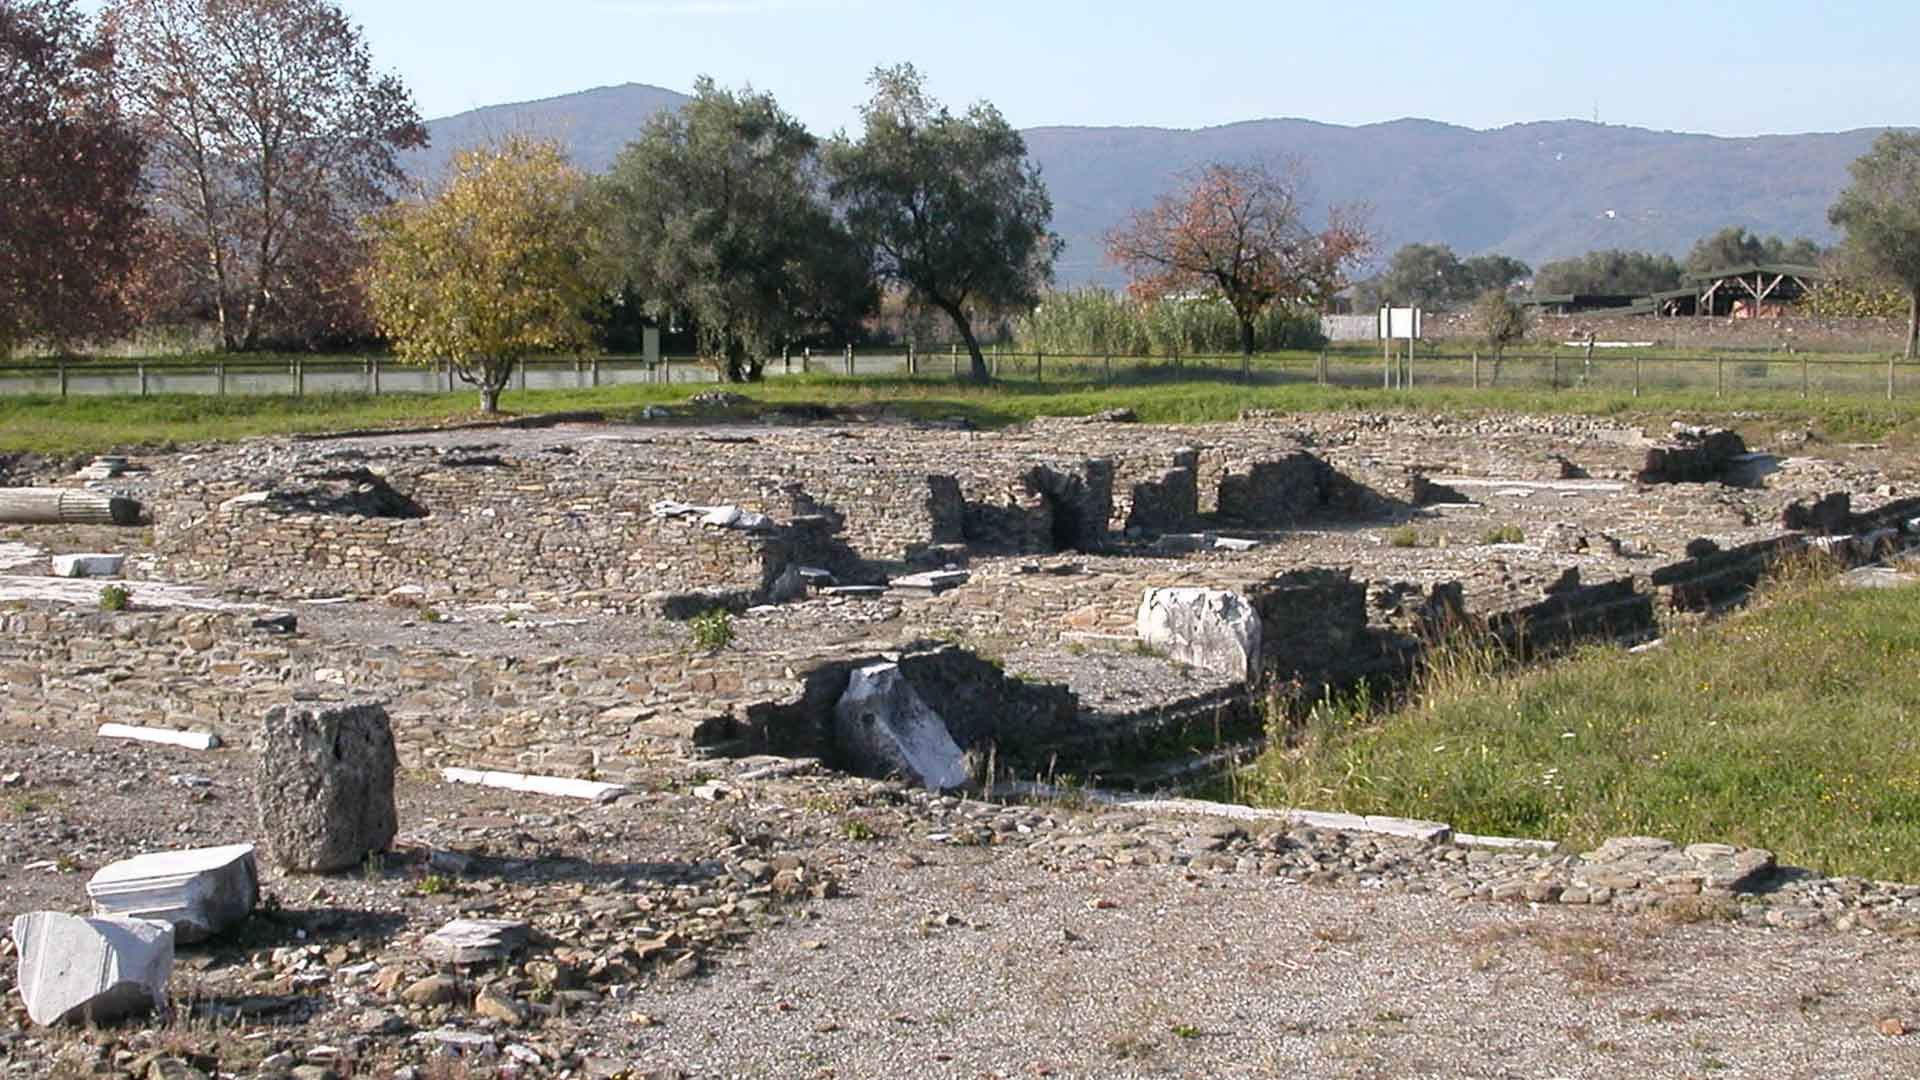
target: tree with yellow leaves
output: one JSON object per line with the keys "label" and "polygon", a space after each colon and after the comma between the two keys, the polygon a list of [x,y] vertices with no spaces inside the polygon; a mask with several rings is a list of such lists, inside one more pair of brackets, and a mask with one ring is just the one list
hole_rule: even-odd
{"label": "tree with yellow leaves", "polygon": [[586,314],[604,291],[598,266],[596,216],[590,205],[590,186],[554,143],[514,136],[496,145],[459,153],[445,188],[432,199],[402,203],[371,219],[375,253],[368,283],[376,322],[402,360],[424,364],[446,359],[462,380],[480,389],[483,411],[492,414],[516,364],[530,355],[583,348],[592,340]]}

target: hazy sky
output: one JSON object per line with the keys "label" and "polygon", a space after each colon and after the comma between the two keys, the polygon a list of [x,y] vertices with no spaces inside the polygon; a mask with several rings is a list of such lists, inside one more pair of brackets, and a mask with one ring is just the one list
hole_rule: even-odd
{"label": "hazy sky", "polygon": [[1920,124],[1920,3],[1742,0],[1738,2],[1476,3],[1104,0],[345,0],[343,6],[364,28],[377,65],[404,77],[426,117],[625,82],[648,83],[686,92],[698,74],[767,90],[818,134],[854,125],[871,68],[905,60],[920,67],[934,96],[956,107],[983,97],[997,104],[1015,126],[1135,124],[1190,128],[1275,116],[1353,125],[1414,115],[1479,128],[1568,116],[1651,128],[1739,135]]}

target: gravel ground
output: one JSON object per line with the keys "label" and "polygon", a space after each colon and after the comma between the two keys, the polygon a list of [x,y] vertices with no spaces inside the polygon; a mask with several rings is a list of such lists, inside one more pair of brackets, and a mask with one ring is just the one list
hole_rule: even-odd
{"label": "gravel ground", "polygon": [[[207,1076],[345,1076],[954,1077],[1076,1076],[1881,1077],[1920,1071],[1920,982],[1906,922],[1880,921],[1880,930],[1788,929],[1733,916],[1446,899],[1441,890],[1472,872],[1490,879],[1552,865],[1543,855],[1468,858],[1447,846],[1057,804],[1004,805],[921,794],[786,763],[660,760],[656,779],[611,805],[585,805],[448,785],[403,774],[398,850],[359,873],[322,877],[263,876],[275,906],[217,942],[182,950],[173,985],[176,1016],[90,1031],[48,1033],[28,1026],[10,984],[0,1055],[6,1076],[151,1076],[153,1056],[168,1053]],[[92,869],[138,851],[249,840],[254,759],[244,748],[204,754],[15,728],[0,729],[0,908],[79,910]],[[533,951],[510,962],[456,970],[421,958],[419,938],[459,914],[528,920],[537,932]],[[536,987],[553,967],[578,970],[577,989],[549,997]],[[653,955],[608,965],[605,958],[654,940],[674,943]],[[782,891],[766,874],[798,865],[806,888]],[[441,1046],[455,1036],[477,1042],[476,1055],[454,1061]],[[444,999],[415,998],[444,979]]]}

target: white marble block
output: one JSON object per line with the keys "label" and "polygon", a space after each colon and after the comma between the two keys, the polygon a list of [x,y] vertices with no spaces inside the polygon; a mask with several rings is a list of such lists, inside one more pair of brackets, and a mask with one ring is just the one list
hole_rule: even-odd
{"label": "white marble block", "polygon": [[172,924],[178,944],[202,941],[247,918],[258,900],[258,876],[252,843],[218,847],[149,853],[113,863],[99,870],[86,885],[96,915],[135,917]]}
{"label": "white marble block", "polygon": [[163,922],[122,918],[84,918],[57,912],[34,912],[15,917],[12,932],[19,956],[18,989],[34,1022],[46,1026],[79,1021],[105,1023],[123,1017],[163,1008],[174,957],[173,927]]}

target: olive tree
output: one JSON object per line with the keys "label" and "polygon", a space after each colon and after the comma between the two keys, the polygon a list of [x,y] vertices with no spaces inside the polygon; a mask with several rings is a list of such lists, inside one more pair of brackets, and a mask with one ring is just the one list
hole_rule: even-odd
{"label": "olive tree", "polygon": [[552,142],[513,136],[498,145],[459,153],[443,191],[429,199],[398,204],[370,219],[374,250],[368,281],[375,321],[401,358],[422,364],[447,359],[462,380],[479,388],[483,411],[492,414],[516,364],[530,355],[585,347],[593,338],[586,312],[606,293],[598,254],[597,218],[587,180]]}
{"label": "olive tree", "polygon": [[726,91],[702,76],[693,99],[679,111],[658,113],[619,157],[604,182],[612,265],[651,316],[663,319],[676,312],[690,316],[706,360],[729,382],[759,378],[767,354],[810,330],[848,328],[875,305],[867,255],[827,206],[815,139],[767,93]]}
{"label": "olive tree", "polygon": [[919,74],[910,64],[875,70],[869,81],[875,93],[862,109],[863,131],[859,141],[837,136],[827,154],[832,193],[856,239],[873,253],[873,267],[883,281],[900,287],[912,303],[941,311],[950,318],[967,348],[974,382],[991,378],[971,323],[975,314],[1031,308],[1049,281],[1062,243],[1049,229],[1053,205],[1035,164],[1028,159],[1024,139],[991,104],[980,102],[958,117],[926,94]]}
{"label": "olive tree", "polygon": [[1473,324],[1492,352],[1494,364],[1492,382],[1497,383],[1502,357],[1507,347],[1524,339],[1529,330],[1528,312],[1513,300],[1504,288],[1490,288],[1483,293],[1475,303],[1472,314]]}
{"label": "olive tree", "polygon": [[1842,259],[1847,266],[1858,268],[1862,275],[1897,287],[1906,294],[1908,323],[1905,357],[1912,360],[1920,334],[1920,133],[1888,131],[1878,136],[1868,152],[1849,166],[1853,182],[1829,209],[1829,221],[1845,231]]}

